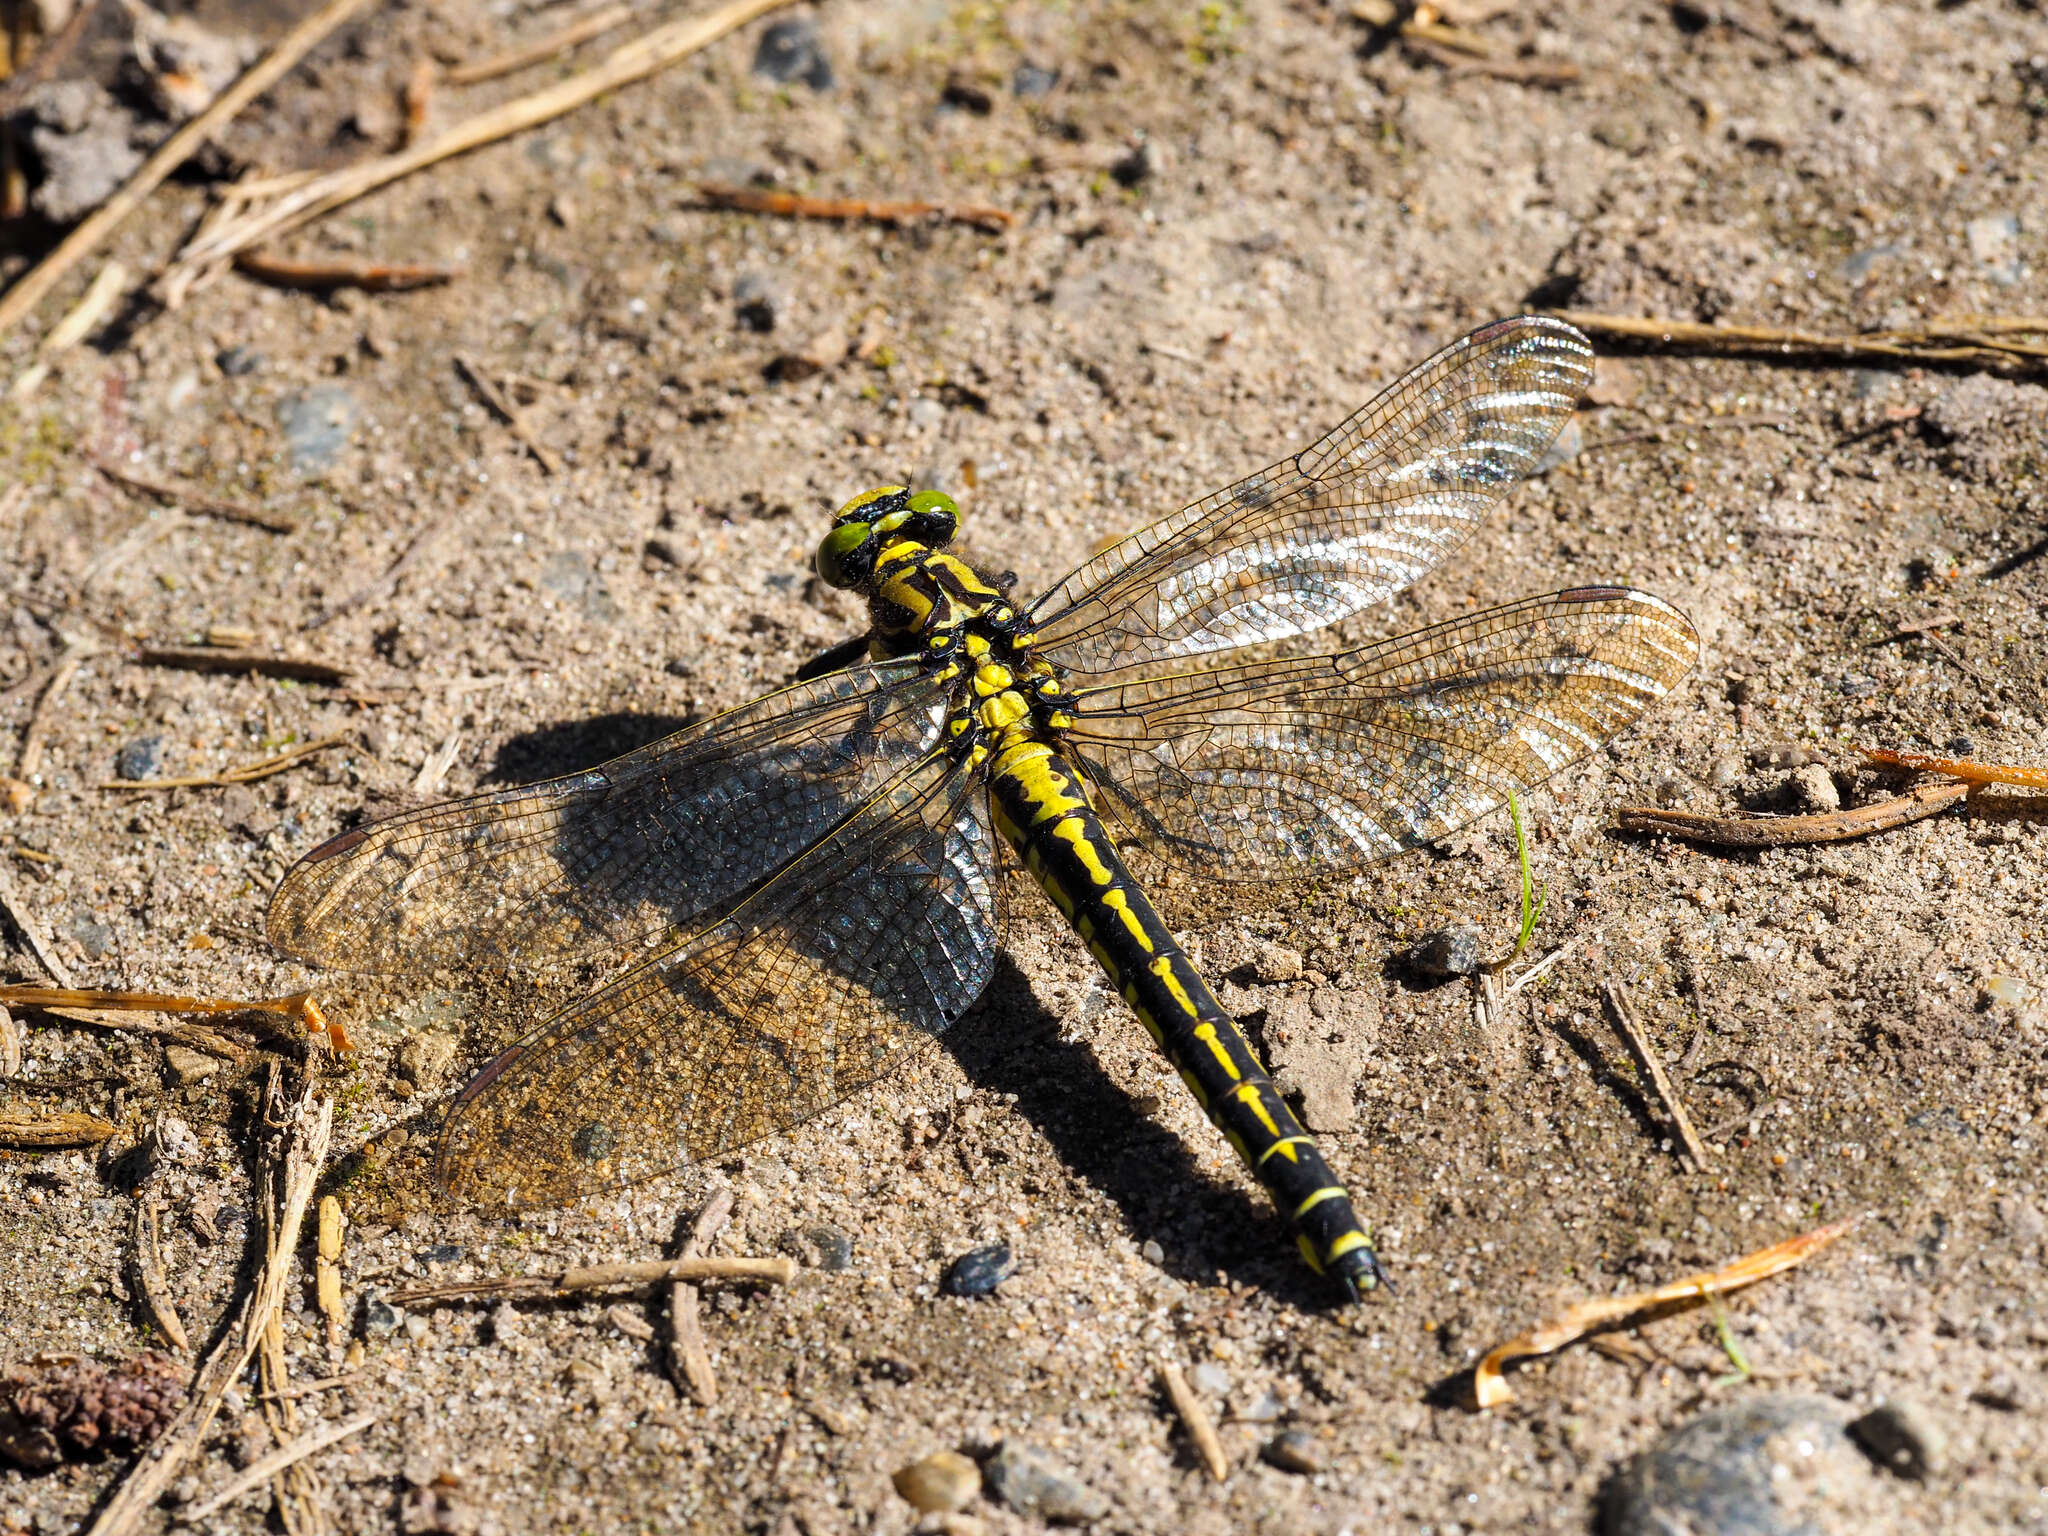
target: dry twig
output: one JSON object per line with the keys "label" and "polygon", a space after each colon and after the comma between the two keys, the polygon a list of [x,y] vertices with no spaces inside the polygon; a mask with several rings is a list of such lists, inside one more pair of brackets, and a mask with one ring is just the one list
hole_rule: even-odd
{"label": "dry twig", "polygon": [[[669,1363],[676,1385],[688,1391],[702,1407],[715,1406],[719,1393],[701,1326],[698,1288],[682,1280],[671,1285],[669,1319]],[[691,1259],[710,1247],[728,1219],[734,1202],[730,1191],[722,1188],[710,1199],[676,1252],[677,1259]]]}
{"label": "dry twig", "polygon": [[1626,1319],[1650,1320],[1692,1306],[1702,1299],[1736,1290],[1796,1266],[1849,1230],[1856,1223],[1853,1217],[1814,1230],[1746,1256],[1717,1270],[1695,1274],[1654,1289],[1625,1296],[1599,1298],[1575,1304],[1538,1328],[1490,1351],[1474,1371],[1470,1405],[1481,1410],[1501,1405],[1513,1397],[1502,1375],[1502,1367],[1511,1360],[1551,1353],[1587,1335],[1609,1331]]}
{"label": "dry twig", "polygon": [[1618,979],[1611,977],[1602,982],[1601,997],[1608,1019],[1626,1045],[1640,1072],[1651,1085],[1667,1112],[1687,1157],[1696,1169],[1703,1169],[1707,1162],[1707,1151],[1694,1128],[1683,1103],[1665,1071],[1661,1060],[1644,1035],[1633,1014],[1626,988]]}
{"label": "dry twig", "polygon": [[560,459],[542,444],[522,413],[487,376],[479,366],[462,354],[456,353],[453,360],[488,407],[504,421],[514,435],[548,474],[557,476],[562,470]]}
{"label": "dry twig", "polygon": [[[68,969],[56,955],[53,943],[30,907],[21,897],[6,866],[0,864],[0,909],[21,934],[36,960],[50,977],[62,986],[68,986],[71,980]],[[0,1002],[16,1001],[4,995],[21,989],[0,987]]]}
{"label": "dry twig", "polygon": [[294,519],[214,496],[189,486],[149,478],[96,456],[91,460],[93,467],[108,478],[130,489],[156,497],[185,511],[287,534],[298,531],[298,523]]}
{"label": "dry twig", "polygon": [[1966,798],[1968,785],[1951,782],[1922,785],[1898,797],[1851,810],[1806,815],[1723,817],[1640,806],[1621,807],[1615,815],[1618,830],[1668,835],[1712,845],[1742,848],[1762,848],[1805,845],[1849,840],[1914,822],[1934,815]]}
{"label": "dry twig", "polygon": [[[226,217],[195,234],[175,259],[165,278],[166,286],[190,282],[192,273],[206,270],[371,191],[426,167],[559,117],[603,95],[662,70],[757,17],[787,4],[789,0],[731,0],[713,12],[664,24],[615,49],[593,68],[477,115],[419,145],[306,179],[281,191],[264,206]],[[243,204],[252,201],[244,188]]]}
{"label": "dry twig", "polygon": [[162,1256],[158,1206],[153,1197],[139,1197],[135,1200],[132,1228],[135,1278],[150,1317],[172,1346],[182,1354],[190,1351],[190,1342],[173,1302]]}
{"label": "dry twig", "polygon": [[208,646],[190,647],[167,647],[143,646],[133,657],[138,663],[199,672],[229,674],[246,673],[339,686],[351,675],[347,668],[309,658],[276,656],[261,652]]}
{"label": "dry twig", "polygon": [[350,261],[296,261],[247,250],[234,257],[235,269],[256,280],[289,289],[317,292],[354,288],[373,293],[410,291],[448,283],[461,273],[459,268],[440,264],[391,264]]}
{"label": "dry twig", "polygon": [[79,646],[72,646],[57,661],[37,703],[23,737],[17,760],[15,778],[31,782],[40,770],[43,745],[55,715],[56,705],[76,674],[82,662],[90,652]]}
{"label": "dry twig", "polygon": [[375,1422],[379,1415],[371,1410],[313,1432],[260,1458],[211,1498],[181,1515],[186,1522],[197,1522],[205,1519],[241,1495],[254,1489],[304,1458],[360,1431]]}
{"label": "dry twig", "polygon": [[457,86],[476,84],[515,72],[577,47],[623,24],[634,16],[632,6],[622,3],[604,6],[547,35],[528,43],[449,69],[445,76],[447,83]]}
{"label": "dry twig", "polygon": [[986,205],[916,201],[876,201],[808,197],[784,192],[702,183],[697,188],[699,196],[710,206],[738,211],[817,219],[865,221],[895,225],[931,218],[968,224],[991,233],[1000,233],[1012,225],[1015,216],[1006,210]]}
{"label": "dry twig", "polygon": [[39,1150],[68,1148],[98,1145],[113,1137],[118,1128],[98,1117],[79,1112],[32,1113],[0,1108],[0,1147]]}
{"label": "dry twig", "polygon": [[1213,1422],[1199,1398],[1190,1387],[1178,1366],[1170,1362],[1162,1362],[1159,1373],[1161,1382],[1172,1405],[1211,1476],[1220,1483],[1228,1477],[1229,1463]]}
{"label": "dry twig", "polygon": [[688,1259],[624,1262],[573,1269],[551,1276],[515,1276],[489,1280],[407,1288],[391,1292],[386,1299],[396,1306],[486,1296],[557,1296],[591,1290],[641,1286],[678,1281],[727,1280],[787,1284],[794,1278],[795,1262],[787,1257],[755,1258],[692,1257]]}
{"label": "dry twig", "polygon": [[343,1236],[343,1217],[338,1198],[328,1195],[321,1198],[318,1210],[318,1233],[316,1255],[316,1302],[326,1321],[330,1349],[339,1345],[346,1323],[341,1286],[340,1264]]}
{"label": "dry twig", "polygon": [[2032,766],[1987,764],[1968,759],[1953,759],[1878,749],[1859,749],[1869,761],[1911,770],[1936,773],[1973,784],[2001,784],[2048,789],[2048,769]]}
{"label": "dry twig", "polygon": [[10,393],[16,400],[25,399],[35,391],[47,376],[53,359],[77,345],[105,315],[126,287],[128,280],[127,268],[120,261],[108,261],[95,277],[77,303],[43,339],[37,349],[35,360],[15,381]]}
{"label": "dry twig", "polygon": [[1780,359],[1797,358],[1834,362],[1861,360],[1894,363],[1953,363],[2018,374],[2048,372],[2048,345],[2010,340],[2013,335],[2048,332],[2048,319],[2018,316],[1966,317],[1960,322],[1931,322],[1924,326],[1874,331],[1846,337],[1784,328],[1705,324],[1681,320],[1617,316],[1585,311],[1557,310],[1555,316],[1589,333],[1668,347],[1698,348],[1720,354]]}
{"label": "dry twig", "polygon": [[116,192],[0,298],[0,336],[25,317],[77,263],[99,246],[160,184],[248,104],[267,91],[324,38],[364,4],[366,0],[333,0],[300,23],[262,60],[246,71],[204,110],[166,139]]}

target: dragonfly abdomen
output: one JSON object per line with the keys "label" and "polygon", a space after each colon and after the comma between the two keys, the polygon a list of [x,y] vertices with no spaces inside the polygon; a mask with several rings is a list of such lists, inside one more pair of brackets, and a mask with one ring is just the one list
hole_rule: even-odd
{"label": "dragonfly abdomen", "polygon": [[1314,1269],[1337,1278],[1353,1294],[1378,1282],[1379,1266],[1347,1194],[1309,1135],[1280,1096],[1238,1024],[1217,1000],[1131,876],[1083,792],[1077,769],[1045,743],[1031,739],[1000,750],[991,766],[989,782],[997,827],[1023,857],[1027,869],[1070,922],[1216,1126],[1289,1219],[1304,1257]]}

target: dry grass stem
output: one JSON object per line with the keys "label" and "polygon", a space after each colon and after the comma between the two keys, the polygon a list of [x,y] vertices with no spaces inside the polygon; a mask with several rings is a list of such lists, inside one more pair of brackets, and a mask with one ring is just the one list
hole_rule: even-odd
{"label": "dry grass stem", "polygon": [[41,1011],[50,1017],[91,1027],[109,1029],[158,1038],[237,1064],[248,1060],[249,1050],[204,1026],[185,1022],[158,1022],[141,1013],[43,1005]]}
{"label": "dry grass stem", "polygon": [[217,788],[259,781],[284,770],[315,754],[345,744],[350,738],[343,734],[305,744],[282,753],[212,775],[193,775],[134,780],[101,781],[95,787],[102,790],[121,791],[149,791],[179,788]]}
{"label": "dry grass stem", "polygon": [[92,458],[93,467],[108,478],[132,490],[159,498],[188,512],[287,534],[296,532],[299,525],[294,519],[214,496],[186,485],[150,478],[100,458]]}
{"label": "dry grass stem", "polygon": [[1618,830],[1668,835],[1705,844],[1741,848],[1762,848],[1816,844],[1849,840],[1925,819],[1965,799],[1969,785],[1953,781],[1919,786],[1906,794],[1851,810],[1804,815],[1723,817],[1639,806],[1620,807],[1615,816]]}
{"label": "dry grass stem", "polygon": [[0,1005],[0,1079],[10,1079],[19,1075],[23,1063],[22,1037],[20,1029],[14,1020],[12,1014],[4,1005]]}
{"label": "dry grass stem", "polygon": [[34,362],[17,377],[10,393],[17,400],[25,399],[34,392],[48,375],[50,364],[56,357],[76,346],[108,312],[128,285],[128,271],[120,261],[108,261],[76,304],[43,339],[37,350]]}
{"label": "dry grass stem", "polygon": [[44,1150],[84,1147],[102,1144],[115,1134],[117,1127],[95,1116],[79,1112],[31,1113],[10,1109],[0,1109],[0,1147],[23,1150]]}
{"label": "dry grass stem", "polygon": [[776,191],[703,183],[696,188],[700,197],[712,207],[790,217],[874,222],[893,225],[930,218],[968,224],[991,233],[1000,233],[1014,223],[1014,215],[1004,209],[976,204],[817,198]]}
{"label": "dry grass stem", "polygon": [[[68,986],[71,980],[68,969],[56,955],[54,944],[32,909],[22,898],[7,867],[0,864],[0,910],[21,934],[31,953],[48,975],[62,986]],[[0,1002],[17,1000],[3,995],[20,989],[0,988]]]}
{"label": "dry grass stem", "polygon": [[255,280],[288,289],[327,293],[342,288],[354,288],[373,293],[402,292],[446,284],[460,274],[461,268],[438,264],[394,264],[340,261],[295,261],[268,255],[259,251],[245,251],[234,258],[235,269]]}
{"label": "dry grass stem", "polygon": [[446,776],[459,755],[462,743],[462,733],[458,730],[452,730],[440,744],[428,753],[411,786],[413,793],[424,796],[441,794]]}
{"label": "dry grass stem", "polygon": [[487,376],[479,366],[462,354],[456,353],[453,360],[488,407],[504,421],[514,435],[548,474],[559,475],[562,468],[559,458],[542,444],[520,411]]}
{"label": "dry grass stem", "polygon": [[660,71],[755,18],[786,5],[790,0],[734,0],[707,14],[667,23],[614,50],[593,68],[483,112],[421,144],[306,180],[257,208],[224,219],[186,244],[166,274],[165,285],[192,281],[191,273],[201,272],[384,185],[436,163],[562,116],[605,94]]}
{"label": "dry grass stem", "polygon": [[172,1346],[181,1353],[190,1353],[190,1342],[171,1297],[168,1278],[163,1261],[158,1207],[154,1198],[138,1198],[134,1203],[132,1234],[135,1279],[150,1317]]}
{"label": "dry grass stem", "polygon": [[465,86],[483,82],[520,70],[575,48],[631,20],[634,13],[632,5],[610,4],[593,11],[554,32],[526,44],[449,69],[444,77],[449,85]]}
{"label": "dry grass stem", "polygon": [[[716,1406],[718,1390],[701,1324],[698,1288],[682,1280],[671,1285],[669,1316],[669,1363],[677,1386],[687,1391],[702,1407]],[[721,1189],[710,1199],[677,1250],[676,1259],[700,1257],[711,1246],[729,1218],[734,1200],[729,1190]]]}
{"label": "dry grass stem", "polygon": [[1611,1024],[1623,1040],[1639,1071],[1649,1083],[1665,1108],[1685,1154],[1696,1169],[1704,1169],[1708,1160],[1707,1150],[1693,1126],[1682,1100],[1668,1077],[1661,1060],[1644,1035],[1634,1015],[1626,988],[1619,980],[1611,977],[1601,983],[1602,1003]]}
{"label": "dry grass stem", "polygon": [[213,1497],[181,1515],[182,1520],[193,1522],[204,1520],[233,1500],[254,1489],[302,1459],[355,1434],[377,1421],[378,1413],[365,1412],[331,1426],[324,1427],[259,1459]]}
{"label": "dry grass stem", "polygon": [[311,993],[271,999],[227,999],[113,990],[39,987],[31,985],[0,985],[0,1005],[20,1007],[93,1009],[209,1015],[226,1015],[255,1012],[302,1019],[310,1032],[328,1029],[328,1021]]}
{"label": "dry grass stem", "polygon": [[1229,1463],[1215,1426],[1203,1404],[1191,1388],[1177,1365],[1165,1361],[1159,1368],[1160,1380],[1173,1407],[1186,1429],[1190,1439],[1212,1477],[1219,1482],[1228,1478]]}
{"label": "dry grass stem", "polygon": [[1550,312],[1587,333],[1669,347],[1695,348],[1726,355],[1813,359],[1836,362],[1858,360],[1908,364],[1934,362],[1965,364],[2000,372],[2023,374],[2048,373],[2048,344],[2001,339],[2024,334],[2048,334],[2048,318],[2017,316],[1969,316],[1953,322],[1936,321],[1920,326],[1842,336],[1782,328],[1706,324],[1681,320],[1614,316],[1574,309]]}
{"label": "dry grass stem", "polygon": [[0,297],[0,337],[27,316],[71,269],[93,251],[168,177],[214,136],[215,132],[290,71],[307,53],[364,4],[367,0],[329,0],[328,4],[300,23],[264,58],[248,70],[208,106],[164,141],[108,200],[74,228],[57,247]]}
{"label": "dry grass stem", "polygon": [[347,1324],[341,1285],[340,1261],[343,1243],[343,1216],[338,1198],[328,1194],[321,1199],[318,1210],[318,1233],[316,1255],[316,1298],[319,1309],[326,1321],[330,1349],[338,1347]]}
{"label": "dry grass stem", "polygon": [[624,1262],[569,1270],[553,1276],[516,1276],[490,1280],[408,1288],[391,1292],[386,1299],[396,1306],[484,1296],[566,1295],[584,1291],[683,1281],[726,1280],[788,1285],[795,1275],[795,1262],[787,1257],[693,1257],[688,1259]]}
{"label": "dry grass stem", "polygon": [[74,645],[57,661],[37,703],[23,737],[19,752],[14,778],[31,782],[40,771],[44,743],[55,716],[57,705],[89,651]]}
{"label": "dry grass stem", "polygon": [[1551,1353],[1587,1335],[1607,1333],[1627,1319],[1645,1321],[1690,1307],[1710,1296],[1724,1294],[1793,1268],[1848,1231],[1855,1223],[1853,1216],[1750,1254],[1716,1270],[1694,1274],[1655,1289],[1619,1297],[1598,1298],[1571,1305],[1543,1325],[1488,1352],[1474,1372],[1470,1405],[1481,1410],[1501,1405],[1513,1398],[1502,1374],[1503,1366],[1512,1360]]}

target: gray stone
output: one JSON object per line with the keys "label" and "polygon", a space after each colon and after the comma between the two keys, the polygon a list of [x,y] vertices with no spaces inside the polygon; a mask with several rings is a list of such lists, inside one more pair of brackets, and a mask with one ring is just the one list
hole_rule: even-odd
{"label": "gray stone", "polygon": [[819,1223],[807,1229],[803,1234],[805,1242],[816,1252],[816,1267],[824,1271],[834,1273],[844,1272],[852,1268],[853,1240],[849,1234],[829,1223]]}
{"label": "gray stone", "polygon": [[1276,1435],[1261,1448],[1261,1457],[1271,1465],[1283,1471],[1303,1475],[1312,1475],[1324,1470],[1324,1461],[1312,1435],[1300,1429],[1291,1429]]}
{"label": "gray stone", "polygon": [[135,119],[96,82],[76,78],[47,83],[30,94],[26,110],[32,124],[28,135],[44,171],[29,200],[38,213],[55,224],[72,223],[106,201],[142,162],[143,153],[131,143]]}
{"label": "gray stone", "polygon": [[1919,1482],[1941,1473],[1946,1466],[1947,1436],[1937,1423],[1918,1406],[1905,1400],[1894,1400],[1880,1405],[1848,1425],[1848,1432],[1878,1464],[1895,1473]]}
{"label": "gray stone", "polygon": [[776,22],[764,31],[758,44],[752,66],[754,73],[780,84],[804,83],[816,91],[830,90],[834,84],[834,71],[814,22],[807,18],[799,17]]}
{"label": "gray stone", "polygon": [[1019,1514],[1053,1522],[1082,1523],[1102,1518],[1109,1512],[1109,1500],[1058,1466],[1030,1444],[1011,1437],[1005,1439],[983,1469],[986,1481],[996,1496]]}
{"label": "gray stone", "polygon": [[1840,797],[1832,776],[1826,767],[1817,763],[1811,763],[1797,769],[1788,776],[1783,790],[1790,807],[1805,813],[1825,813],[1840,810]]}
{"label": "gray stone", "polygon": [[964,1297],[981,1297],[991,1295],[1015,1270],[1015,1258],[1007,1242],[999,1242],[969,1251],[949,1264],[941,1283],[943,1294]]}
{"label": "gray stone", "polygon": [[1833,1532],[1880,1528],[1882,1514],[1896,1502],[1845,1433],[1846,1410],[1832,1399],[1795,1395],[1764,1395],[1710,1410],[1671,1431],[1633,1461],[1610,1483],[1603,1513],[1604,1536],[1668,1536],[1685,1531],[1700,1536],[1826,1536]]}
{"label": "gray stone", "polygon": [[946,1449],[899,1468],[892,1476],[892,1482],[900,1495],[923,1513],[945,1513],[962,1509],[976,1497],[981,1488],[981,1471],[973,1459]]}
{"label": "gray stone", "polygon": [[1470,975],[1480,967],[1480,936],[1477,928],[1469,924],[1456,924],[1425,936],[1407,952],[1407,959],[1414,969],[1427,976],[1438,978],[1456,978]]}
{"label": "gray stone", "polygon": [[222,1067],[221,1060],[179,1044],[172,1044],[165,1047],[165,1062],[173,1082],[179,1087],[191,1087],[218,1073]]}
{"label": "gray stone", "polygon": [[1577,415],[1569,418],[1539,459],[1531,473],[1540,476],[1577,458],[1583,448],[1583,431]]}
{"label": "gray stone", "polygon": [[1014,95],[1022,99],[1035,99],[1049,95],[1058,84],[1059,76],[1057,71],[1026,62],[1018,64],[1012,74],[1011,88]]}
{"label": "gray stone", "polygon": [[1203,1361],[1193,1366],[1189,1374],[1192,1384],[1199,1391],[1218,1398],[1230,1391],[1231,1379],[1227,1371],[1214,1361]]}
{"label": "gray stone", "polygon": [[221,350],[216,357],[216,364],[224,375],[230,377],[243,377],[260,371],[266,362],[264,354],[252,348],[241,345],[231,345]]}
{"label": "gray stone", "polygon": [[89,959],[101,959],[115,943],[114,931],[88,911],[81,909],[74,913],[67,929],[68,935],[77,942]]}
{"label": "gray stone", "polygon": [[377,1295],[366,1295],[362,1305],[362,1331],[367,1338],[384,1338],[395,1334],[405,1321],[404,1314]]}
{"label": "gray stone", "polygon": [[318,473],[330,468],[348,442],[360,411],[356,399],[345,387],[326,383],[285,398],[278,403],[277,412],[294,468],[301,473]]}
{"label": "gray stone", "polygon": [[134,739],[120,748],[115,759],[115,775],[123,780],[138,781],[158,776],[162,760],[163,738],[158,734]]}

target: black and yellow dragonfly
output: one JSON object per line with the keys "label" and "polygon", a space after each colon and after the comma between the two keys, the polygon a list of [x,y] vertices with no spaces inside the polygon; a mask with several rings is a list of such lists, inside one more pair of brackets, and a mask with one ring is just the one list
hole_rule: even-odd
{"label": "black and yellow dragonfly", "polygon": [[867,599],[873,628],[861,662],[780,690],[583,773],[421,809],[335,837],[288,872],[269,910],[278,947],[321,964],[384,972],[550,961],[621,945],[642,961],[501,1053],[456,1098],[441,1135],[437,1175],[456,1193],[492,1204],[549,1205],[646,1178],[795,1126],[886,1073],[961,1016],[989,982],[1004,927],[1000,844],[1016,851],[1291,1224],[1306,1260],[1354,1295],[1382,1277],[1348,1195],[1127,868],[1109,828],[1199,876],[1266,880],[1347,870],[1442,837],[1598,748],[1673,687],[1697,657],[1696,632],[1671,604],[1620,586],[1563,590],[1332,654],[1292,654],[1284,643],[1390,598],[1459,551],[1505,489],[1532,471],[1591,380],[1591,347],[1567,324],[1532,316],[1488,325],[1436,354],[1310,448],[1120,541],[1026,607],[944,548],[959,530],[959,509],[941,492],[875,489],[842,508],[817,554],[822,577]]}

